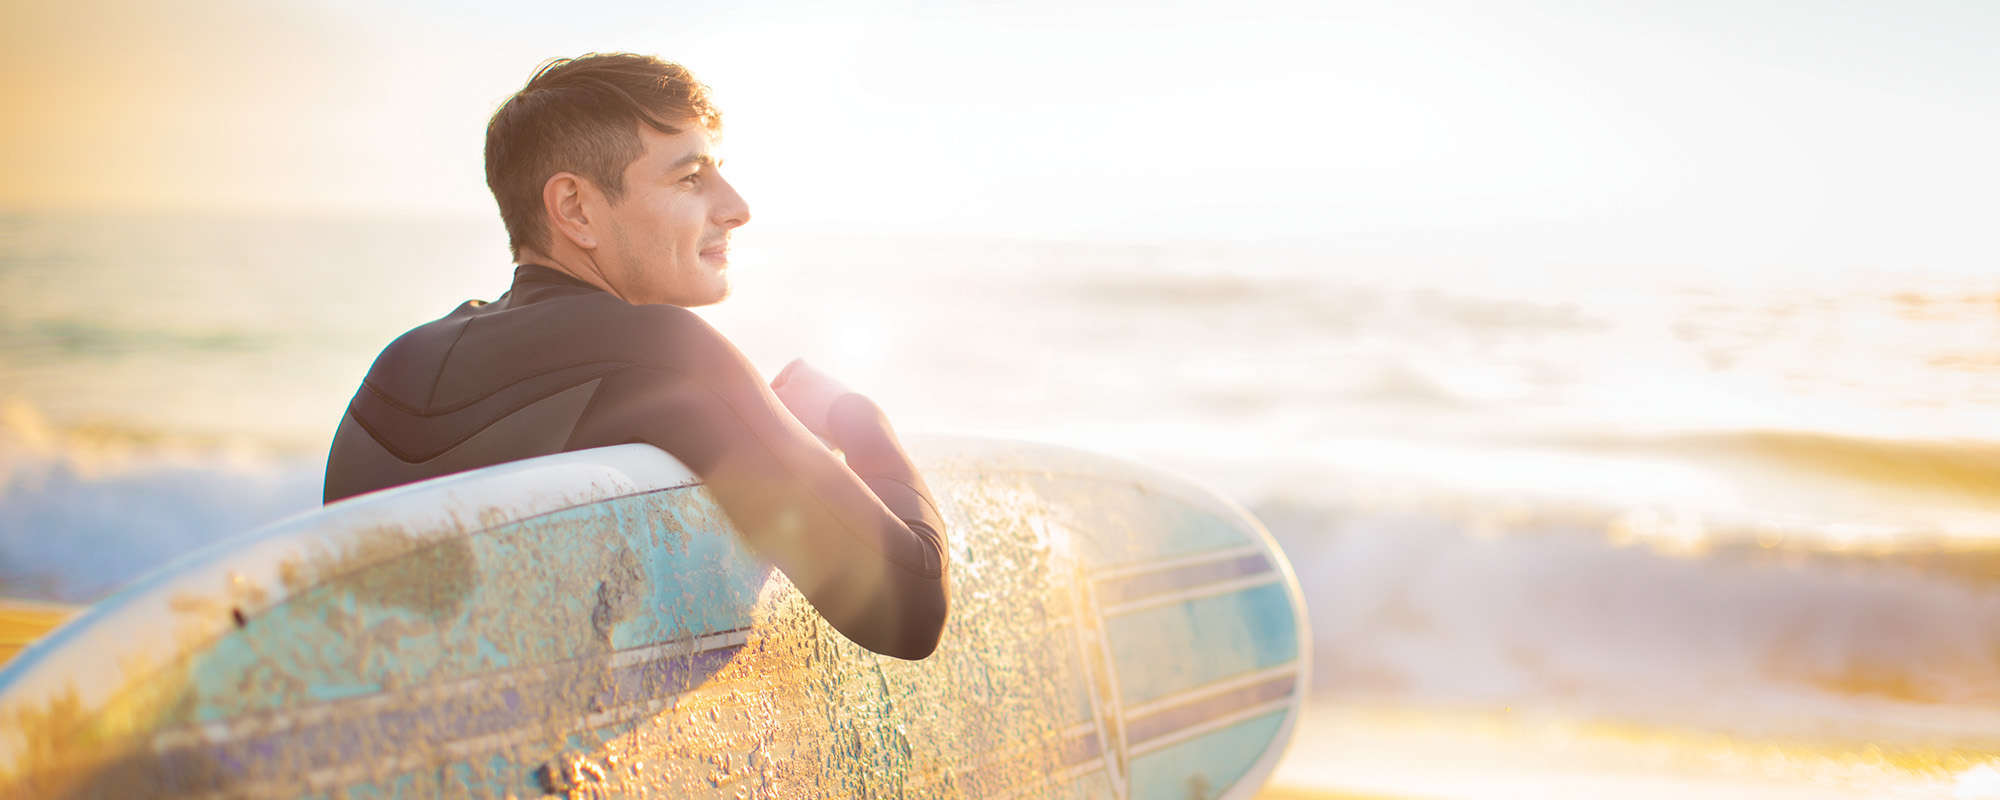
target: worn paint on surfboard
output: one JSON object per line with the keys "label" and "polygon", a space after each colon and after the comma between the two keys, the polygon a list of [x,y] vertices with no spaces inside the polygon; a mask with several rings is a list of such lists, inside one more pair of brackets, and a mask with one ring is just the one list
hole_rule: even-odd
{"label": "worn paint on surfboard", "polygon": [[1178,478],[1116,460],[1047,446],[963,439],[917,439],[912,446],[950,529],[953,616],[938,652],[917,663],[870,654],[836,634],[781,576],[747,554],[710,498],[683,466],[651,446],[628,445],[509,464],[351,499],[190,556],[100,603],[25,651],[0,674],[0,789],[43,797],[178,795],[365,797],[435,796],[874,797],[1249,798],[1274,766],[1300,712],[1309,660],[1301,595],[1288,565],[1262,528],[1239,508]]}

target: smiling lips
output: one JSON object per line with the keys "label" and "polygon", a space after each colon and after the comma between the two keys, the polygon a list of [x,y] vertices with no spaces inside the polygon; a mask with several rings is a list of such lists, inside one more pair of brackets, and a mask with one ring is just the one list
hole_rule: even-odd
{"label": "smiling lips", "polygon": [[700,251],[700,255],[703,259],[721,261],[726,263],[729,249],[729,244],[726,239],[707,246]]}

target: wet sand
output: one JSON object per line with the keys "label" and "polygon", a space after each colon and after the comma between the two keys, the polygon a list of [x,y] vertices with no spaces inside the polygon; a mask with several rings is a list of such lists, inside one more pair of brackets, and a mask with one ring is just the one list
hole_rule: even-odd
{"label": "wet sand", "polygon": [[1420,798],[1374,794],[1360,794],[1285,786],[1269,786],[1255,796],[1255,800],[1421,800]]}
{"label": "wet sand", "polygon": [[1587,720],[1550,713],[1323,703],[1309,708],[1261,800],[1436,800],[1499,797],[1658,799],[1714,796],[1763,800],[1810,800],[1960,797],[2000,798],[2000,774],[1991,756],[1998,742],[1940,737],[1896,743],[1863,729],[1847,736],[1755,735],[1601,719]]}

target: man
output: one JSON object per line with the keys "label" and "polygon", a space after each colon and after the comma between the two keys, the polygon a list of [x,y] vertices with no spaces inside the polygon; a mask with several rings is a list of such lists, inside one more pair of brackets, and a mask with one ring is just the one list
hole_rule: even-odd
{"label": "man", "polygon": [[[796,360],[768,387],[737,349],[686,307],[715,303],[727,295],[728,237],[750,217],[747,205],[722,175],[713,147],[720,119],[704,88],[682,67],[642,55],[592,55],[549,62],[493,115],[487,133],[486,168],[517,262],[512,288],[493,303],[473,301],[394,340],[378,357],[337,429],[326,472],[325,501],[491,464],[572,450],[634,442],[657,445],[696,472],[753,549],[776,564],[839,631],[869,649],[909,660],[934,650],[947,614],[944,528],[926,487],[876,404]],[[847,454],[844,465],[815,434]]]}

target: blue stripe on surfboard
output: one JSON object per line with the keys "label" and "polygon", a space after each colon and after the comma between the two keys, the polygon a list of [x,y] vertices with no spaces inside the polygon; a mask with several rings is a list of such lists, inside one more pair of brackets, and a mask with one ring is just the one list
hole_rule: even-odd
{"label": "blue stripe on surfboard", "polygon": [[[295,728],[218,745],[193,745],[162,752],[168,775],[199,775],[203,766],[217,766],[232,780],[275,771],[271,778],[301,777],[296,773],[387,757],[419,747],[463,741],[521,730],[546,720],[546,711],[521,706],[521,694],[537,686],[510,687],[496,693],[499,701],[462,697],[427,707],[394,709],[366,717]],[[653,671],[652,682],[663,687],[685,684],[682,675],[696,680],[714,672],[734,656],[740,645],[708,651],[689,659],[649,662],[624,668],[614,680],[622,684],[645,683],[643,672]],[[304,752],[306,763],[269,764],[269,759],[279,753],[298,754]],[[502,749],[506,744],[496,742],[492,749]]]}
{"label": "blue stripe on surfboard", "polygon": [[1268,556],[1262,553],[1253,553],[1232,559],[1201,562],[1100,581],[1097,588],[1097,597],[1100,607],[1108,608],[1158,595],[1174,593],[1201,585],[1241,579],[1272,572],[1273,568]]}
{"label": "blue stripe on surfboard", "polygon": [[1297,674],[1287,673],[1231,690],[1167,707],[1126,721],[1129,748],[1140,749],[1153,740],[1229,716],[1244,709],[1291,697],[1297,688]]}
{"label": "blue stripe on surfboard", "polygon": [[[547,721],[547,708],[521,702],[523,695],[561,689],[562,676],[508,683],[503,675],[420,705],[416,699],[387,701],[383,709],[343,718],[339,707],[378,701],[375,697],[329,704],[331,721],[286,725],[283,730],[239,737],[216,743],[201,741],[160,749],[161,773],[175,791],[201,791],[218,779],[232,783],[246,778],[296,781],[306,772],[411,752],[527,729]],[[733,644],[691,654],[668,647],[668,656],[611,668],[607,687],[586,701],[592,709],[611,710],[642,704],[699,685],[734,657],[743,645]],[[643,715],[629,714],[603,727],[606,731],[635,721]],[[270,763],[278,753],[305,757],[282,764]],[[508,745],[498,740],[487,750],[500,750]],[[288,713],[288,717],[318,710],[310,708]],[[478,757],[484,753],[474,752],[455,760]]]}
{"label": "blue stripe on surfboard", "polygon": [[1282,665],[1298,659],[1298,627],[1286,585],[1278,582],[1120,615],[1106,620],[1105,628],[1125,707],[1131,707],[1236,676]]}
{"label": "blue stripe on surfboard", "polygon": [[1163,748],[1135,758],[1130,763],[1129,800],[1185,800],[1190,797],[1213,797],[1242,778],[1267,750],[1285,722],[1290,710],[1280,709]]}

